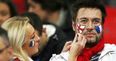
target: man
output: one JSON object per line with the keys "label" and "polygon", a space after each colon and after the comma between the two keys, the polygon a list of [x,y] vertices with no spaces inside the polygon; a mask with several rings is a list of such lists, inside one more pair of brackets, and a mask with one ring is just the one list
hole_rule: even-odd
{"label": "man", "polygon": [[7,34],[7,32],[1,28],[0,29],[0,61],[10,61],[12,57],[13,53],[13,51],[11,47],[10,46]]}
{"label": "man", "polygon": [[[0,27],[4,21],[5,22],[8,18],[18,15],[17,14],[17,12],[15,8],[13,3],[11,2],[13,1],[4,0],[0,0]],[[3,7],[4,7],[4,8],[3,9]]]}
{"label": "man", "polygon": [[52,25],[50,24],[54,25],[52,24],[56,25],[55,28],[60,28],[65,35],[66,35],[66,39],[68,40],[72,40],[73,38],[74,33],[72,27],[71,28],[72,24],[69,22],[71,22],[70,18],[71,20],[71,14],[70,16],[69,9],[65,7],[67,7],[67,3],[63,4],[65,3],[62,3],[66,1],[54,0],[27,0],[28,4],[28,11],[31,12],[36,13],[40,18],[44,24],[45,26],[46,22],[48,26],[48,24]]}
{"label": "man", "polygon": [[[104,20],[106,15],[105,8],[100,2],[99,0],[80,0],[75,3],[74,4],[71,9],[73,19],[72,23],[74,24],[72,25],[75,32],[75,37],[71,45],[71,42],[67,42],[65,47],[62,53],[58,55],[53,56],[50,60],[51,61],[115,61],[116,55],[116,46],[113,44],[105,44],[103,38],[103,28]],[[66,52],[66,49],[70,51]],[[65,53],[64,51],[65,49]]]}
{"label": "man", "polygon": [[[45,21],[47,18],[47,22],[48,21],[52,23],[57,22],[58,18],[59,20],[60,10],[62,9],[62,5],[61,2],[52,0],[38,0],[40,1],[36,0],[27,0],[28,6],[28,11],[31,12],[32,12],[38,15],[39,16],[41,20]],[[51,17],[52,17],[52,18],[51,19]]]}

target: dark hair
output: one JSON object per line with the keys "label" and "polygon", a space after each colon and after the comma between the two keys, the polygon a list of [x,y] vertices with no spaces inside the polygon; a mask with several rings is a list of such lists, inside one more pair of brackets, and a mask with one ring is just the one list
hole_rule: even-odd
{"label": "dark hair", "polygon": [[[5,45],[9,46],[10,45],[8,37],[7,31],[0,27],[0,36],[3,40],[2,41]],[[1,41],[1,40],[0,39],[0,41]]]}
{"label": "dark hair", "polygon": [[17,10],[16,12],[15,4],[14,6],[11,0],[0,0],[0,3],[3,3],[7,4],[8,8],[10,9],[10,13],[11,17],[18,15],[17,14]]}
{"label": "dark hair", "polygon": [[50,12],[58,11],[59,10],[63,7],[63,3],[61,1],[57,0],[34,0],[32,1],[38,4],[42,7],[42,9],[46,10]]}
{"label": "dark hair", "polygon": [[77,0],[77,2],[76,2],[70,7],[71,9],[70,8],[71,12],[73,21],[77,20],[76,19],[77,14],[80,8],[95,8],[100,10],[102,14],[102,18],[103,24],[106,16],[106,11],[104,5],[99,1],[101,0]]}
{"label": "dark hair", "polygon": [[41,36],[42,34],[42,29],[43,29],[41,20],[40,19],[36,14],[27,12],[23,14],[22,15],[22,16],[26,16],[31,20],[29,21],[32,26],[33,26],[35,30],[37,30],[39,35]]}

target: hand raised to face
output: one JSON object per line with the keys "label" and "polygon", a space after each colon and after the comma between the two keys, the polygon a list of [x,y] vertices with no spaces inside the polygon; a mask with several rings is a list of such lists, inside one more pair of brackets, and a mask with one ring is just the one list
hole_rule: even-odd
{"label": "hand raised to face", "polygon": [[78,57],[81,52],[85,46],[85,45],[87,41],[88,40],[84,37],[86,36],[81,35],[83,34],[77,33],[75,36],[75,37],[71,45],[69,53],[70,53],[69,60],[70,61],[75,61],[74,58],[75,60],[77,56]]}

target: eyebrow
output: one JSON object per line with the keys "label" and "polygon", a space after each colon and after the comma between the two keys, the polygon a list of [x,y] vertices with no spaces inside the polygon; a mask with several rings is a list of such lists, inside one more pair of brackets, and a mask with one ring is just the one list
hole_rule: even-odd
{"label": "eyebrow", "polygon": [[31,39],[35,37],[34,33],[36,32],[33,32],[31,36]]}
{"label": "eyebrow", "polygon": [[88,19],[85,17],[81,18],[79,19]]}
{"label": "eyebrow", "polygon": [[92,18],[95,20],[102,20],[99,18]]}

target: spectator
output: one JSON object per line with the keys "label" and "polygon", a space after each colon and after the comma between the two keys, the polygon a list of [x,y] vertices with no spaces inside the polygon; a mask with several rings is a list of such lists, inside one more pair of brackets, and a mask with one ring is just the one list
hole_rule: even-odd
{"label": "spectator", "polygon": [[39,38],[35,30],[31,24],[30,25],[29,20],[32,20],[27,17],[23,17],[17,16],[19,17],[13,17],[4,22],[2,26],[5,30],[7,30],[10,43],[10,44],[14,51],[14,58],[13,56],[14,60],[15,61],[15,60],[18,61],[16,60],[25,61],[33,61],[30,57],[38,52],[39,43],[40,39],[40,36]]}
{"label": "spectator", "polygon": [[[46,32],[46,33],[48,37],[47,36],[48,39],[49,40],[44,43],[46,44],[44,48],[41,52],[40,51],[39,57],[41,61],[48,61],[52,55],[52,54],[56,53],[56,54],[60,53],[66,41],[66,37],[62,30],[58,27],[56,25],[52,24],[46,20],[51,19],[47,17],[51,15],[48,15],[48,13],[51,14],[53,12],[57,12],[55,11],[59,10],[60,6],[56,7],[55,7],[51,4],[49,3],[52,1],[48,0],[49,1],[43,0],[27,0],[28,2],[28,6],[29,12],[32,12],[38,15],[38,18],[39,16],[43,23],[43,29],[45,29],[44,32]],[[35,59],[39,58],[37,57],[39,56],[35,57],[33,58]]]}
{"label": "spectator", "polygon": [[0,0],[0,25],[6,20],[11,17],[18,15],[17,14],[16,10],[13,4],[10,0]]}
{"label": "spectator", "polygon": [[75,32],[75,37],[72,43],[72,44],[68,42],[69,43],[66,43],[65,47],[67,48],[67,52],[65,48],[62,53],[58,55],[54,55],[51,59],[50,61],[115,61],[116,59],[116,46],[115,44],[105,43],[103,37],[103,26],[105,19],[106,15],[106,11],[105,8],[101,2],[101,0],[78,0],[78,1],[74,3],[71,9],[72,16],[73,18],[72,20],[73,28]]}

